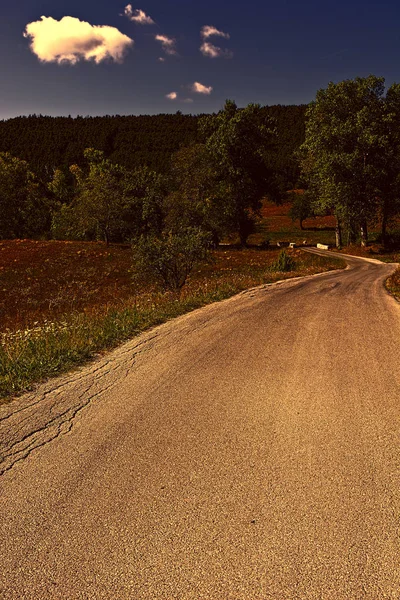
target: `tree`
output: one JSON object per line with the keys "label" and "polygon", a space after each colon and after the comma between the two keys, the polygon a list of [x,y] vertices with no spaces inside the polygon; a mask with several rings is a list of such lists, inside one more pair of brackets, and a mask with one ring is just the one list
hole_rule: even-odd
{"label": "tree", "polygon": [[84,170],[76,165],[70,167],[76,182],[76,198],[70,206],[61,208],[53,221],[53,230],[57,236],[76,237],[101,237],[108,244],[112,241],[129,241],[143,234],[158,233],[162,230],[163,212],[163,202],[166,192],[165,179],[144,166],[132,172],[104,158],[103,152],[90,148],[84,151],[88,167]]}
{"label": "tree", "polygon": [[384,87],[384,79],[370,75],[369,77],[343,81],[337,84],[331,82],[326,89],[319,90],[315,101],[311,103],[307,112],[306,138],[301,148],[303,172],[308,180],[310,193],[314,199],[316,209],[320,212],[332,211],[336,217],[336,245],[342,245],[342,226],[344,222],[350,234],[358,227],[360,231],[362,245],[367,245],[367,223],[376,213],[383,177],[383,166],[387,149],[387,133],[384,123],[385,108]]}
{"label": "tree", "polygon": [[[74,195],[74,191],[72,183],[69,179],[67,174],[63,170],[56,168],[58,169],[54,169],[53,174],[51,179],[47,185],[48,189],[53,195],[56,200],[57,201],[62,204],[69,204],[72,200]],[[70,176],[71,179],[71,173]]]}
{"label": "tree", "polygon": [[387,242],[387,228],[390,223],[400,212],[400,129],[399,125],[400,121],[400,84],[394,83],[388,90],[386,94],[383,117],[383,128],[385,133],[384,144],[380,155],[381,161],[380,165],[379,198],[378,216],[381,223],[381,237],[383,245],[386,246]]}
{"label": "tree", "polygon": [[178,232],[165,231],[159,236],[154,235],[142,236],[133,244],[133,273],[136,278],[143,278],[147,280],[154,280],[167,290],[180,291],[186,282],[189,275],[196,264],[209,259],[210,236],[199,228],[186,228]]}
{"label": "tree", "polygon": [[126,170],[123,182],[123,201],[122,214],[124,233],[125,239],[130,240],[138,238],[142,235],[146,236],[151,235],[159,235],[163,229],[164,219],[164,203],[167,192],[167,184],[166,177],[151,170],[147,167],[138,167],[132,172]]}
{"label": "tree", "polygon": [[32,237],[43,234],[48,229],[50,217],[50,206],[45,197],[44,192],[35,176],[30,170],[27,162],[14,157],[8,153],[0,153],[0,239]]}
{"label": "tree", "polygon": [[89,148],[84,153],[89,166],[89,171],[86,177],[83,177],[81,171],[74,169],[78,181],[79,191],[77,202],[74,207],[78,220],[86,231],[95,231],[108,243],[118,237],[123,224],[122,220],[123,204],[122,200],[123,192],[122,182],[124,174],[123,168],[106,160],[102,152]]}
{"label": "tree", "polygon": [[296,190],[291,193],[292,205],[289,212],[289,215],[293,221],[299,220],[300,228],[302,230],[304,229],[303,225],[303,221],[308,218],[314,216],[311,199],[307,191],[300,190]]}
{"label": "tree", "polygon": [[173,155],[171,163],[171,175],[175,190],[169,194],[165,201],[166,227],[172,230],[179,229],[183,227],[200,227],[211,234],[214,246],[218,244],[222,236],[229,232],[229,217],[226,213],[226,204],[224,196],[224,187],[223,182],[219,181],[215,164],[205,144],[196,144],[183,148]]}
{"label": "tree", "polygon": [[215,165],[217,177],[220,187],[223,210],[231,230],[236,230],[239,234],[242,245],[246,244],[248,236],[253,230],[256,216],[260,209],[263,196],[268,193],[272,196],[276,196],[275,174],[268,165],[267,155],[274,143],[275,135],[270,119],[263,112],[259,105],[251,104],[243,109],[238,109],[233,101],[227,100],[223,110],[216,115],[206,116],[200,122],[200,129],[206,141],[206,147]]}

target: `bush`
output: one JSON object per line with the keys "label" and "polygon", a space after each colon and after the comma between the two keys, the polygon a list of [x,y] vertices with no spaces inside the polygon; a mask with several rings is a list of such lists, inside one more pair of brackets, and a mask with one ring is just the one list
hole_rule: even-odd
{"label": "bush", "polygon": [[296,266],[295,260],[284,250],[281,250],[277,259],[271,266],[271,270],[279,272],[284,272],[291,271],[295,270]]}
{"label": "bush", "polygon": [[155,281],[167,290],[177,291],[181,290],[194,266],[200,262],[209,260],[210,254],[211,236],[198,228],[187,228],[176,233],[170,232],[164,232],[160,237],[154,236],[142,236],[133,246],[133,274],[135,279],[145,279]]}

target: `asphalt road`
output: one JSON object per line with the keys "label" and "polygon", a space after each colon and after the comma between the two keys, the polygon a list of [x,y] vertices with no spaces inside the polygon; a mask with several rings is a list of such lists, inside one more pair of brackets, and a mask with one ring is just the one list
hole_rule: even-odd
{"label": "asphalt road", "polygon": [[3,475],[0,479],[0,599],[265,600],[373,600],[400,599],[400,306],[384,291],[383,281],[395,267],[350,257],[348,270],[259,288],[162,325],[75,373],[47,383],[36,392],[0,408],[0,434]]}

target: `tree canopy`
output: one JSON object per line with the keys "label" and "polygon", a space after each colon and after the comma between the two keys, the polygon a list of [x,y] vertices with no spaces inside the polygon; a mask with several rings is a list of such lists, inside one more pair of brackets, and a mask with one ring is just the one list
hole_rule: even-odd
{"label": "tree canopy", "polygon": [[275,172],[268,162],[267,155],[273,149],[276,137],[275,125],[257,104],[249,104],[245,109],[239,109],[233,101],[228,100],[223,109],[216,115],[204,117],[200,125],[206,148],[215,166],[217,179],[222,185],[223,190],[220,199],[220,210],[224,210],[230,225],[230,229],[238,231],[241,243],[245,244],[249,235],[253,230],[255,218],[261,207],[261,200],[267,193],[272,197],[278,198]]}
{"label": "tree canopy", "polygon": [[358,228],[362,245],[367,244],[367,223],[380,215],[384,223],[395,213],[399,195],[398,171],[400,154],[399,137],[399,86],[395,83],[385,95],[384,78],[371,76],[329,84],[327,88],[318,91],[316,99],[308,108],[305,141],[301,148],[302,166],[317,212],[333,211],[337,220],[337,245],[342,245],[342,226],[347,227],[348,241],[352,241]]}
{"label": "tree canopy", "polygon": [[50,212],[50,206],[46,199],[44,191],[36,178],[29,168],[27,162],[15,157],[8,153],[0,153],[0,238],[5,239],[34,237],[49,228]]}

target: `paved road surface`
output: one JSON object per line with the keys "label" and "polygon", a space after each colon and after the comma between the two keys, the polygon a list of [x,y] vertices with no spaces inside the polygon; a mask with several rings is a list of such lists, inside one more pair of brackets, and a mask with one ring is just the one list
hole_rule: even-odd
{"label": "paved road surface", "polygon": [[3,449],[0,507],[0,599],[260,600],[399,600],[400,590],[400,306],[384,291],[382,283],[394,267],[350,258],[348,270],[252,290],[230,300],[200,310],[148,332],[90,366],[42,387],[35,395],[25,396],[0,410],[0,437]]}

